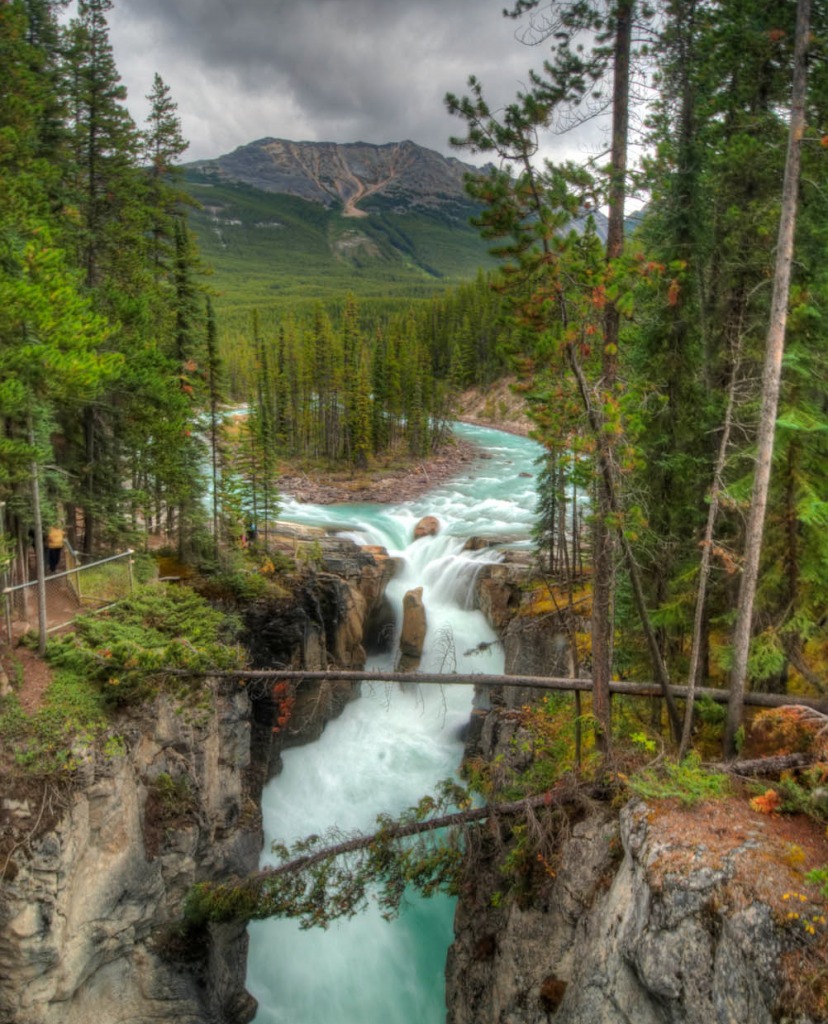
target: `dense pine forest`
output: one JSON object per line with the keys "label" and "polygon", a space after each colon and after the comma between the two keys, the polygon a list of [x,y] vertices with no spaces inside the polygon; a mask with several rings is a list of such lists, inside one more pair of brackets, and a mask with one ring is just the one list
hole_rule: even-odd
{"label": "dense pine forest", "polygon": [[[433,305],[398,303],[396,314],[363,320],[356,300],[343,294],[326,306],[305,302],[301,317],[253,311],[224,331],[213,309],[214,286],[198,254],[187,218],[194,206],[177,165],[186,149],[174,101],[160,75],[148,84],[151,110],[144,126],[131,119],[108,38],[109,0],[81,2],[72,20],[60,22],[63,4],[37,1],[2,5],[2,354],[2,490],[10,539],[23,539],[37,525],[31,490],[37,484],[39,515],[45,524],[65,516],[75,546],[87,552],[109,550],[152,525],[161,526],[186,549],[206,538],[207,435],[218,441],[223,530],[230,530],[262,503],[256,490],[275,492],[278,459],[295,456],[349,461],[356,467],[391,447],[422,456],[445,437],[450,383],[481,382],[497,370],[495,303],[482,280]],[[239,435],[225,439],[220,412],[230,402],[250,402],[253,411]]]}
{"label": "dense pine forest", "polygon": [[[469,95],[447,99],[468,129],[457,143],[498,157],[507,168],[469,186],[485,207],[479,223],[504,263],[498,286],[521,336],[512,339],[539,434],[549,453],[543,479],[539,529],[549,565],[572,577],[578,555],[567,552],[567,501],[574,488],[588,486],[592,497],[592,668],[594,710],[606,736],[610,734],[607,683],[614,673],[648,675],[662,683],[674,732],[688,749],[693,697],[682,718],[669,699],[669,680],[695,684],[718,674],[732,680],[726,742],[732,752],[741,742],[743,687],[824,689],[826,642],[826,364],[822,248],[825,226],[825,13],[820,5],[716,2],[545,5],[519,0],[511,16],[522,19],[530,42],[546,44],[549,57],[526,91],[502,112],[489,109],[483,84],[472,78]],[[538,167],[537,146],[549,127],[581,123],[602,114],[609,118],[608,152],[588,164]],[[608,238],[569,230],[574,214],[606,203],[609,210]],[[624,237],[625,201],[634,194],[647,198],[637,230]],[[632,143],[645,146],[640,169],[629,158]],[[595,40],[590,50],[579,44],[584,31]]]}
{"label": "dense pine forest", "polygon": [[[545,450],[537,537],[545,567],[572,588],[586,563],[593,583],[593,632],[588,657],[596,683],[595,712],[606,727],[605,685],[614,673],[693,683],[734,671],[734,693],[745,687],[823,689],[828,651],[828,395],[826,376],[824,243],[827,223],[825,10],[817,4],[804,28],[805,0],[764,5],[742,0],[552,5],[519,0],[512,14],[548,57],[510,107],[492,111],[479,81],[446,102],[459,119],[457,145],[492,158],[492,167],[468,183],[498,267],[444,292],[363,308],[355,293],[289,310],[255,309],[223,326],[214,288],[187,221],[194,205],[178,167],[186,150],[174,101],[160,74],[146,84],[151,111],[143,126],[133,122],[108,39],[109,0],[80,0],[70,19],[56,0],[10,0],[0,6],[0,486],[7,556],[59,519],[80,551],[109,551],[159,527],[185,553],[213,554],[248,522],[277,511],[280,466],[288,459],[363,469],[387,453],[420,458],[446,441],[456,393],[515,373]],[[579,165],[544,162],[536,150],[555,128],[604,116],[610,123],[608,153]],[[766,355],[780,308],[787,313],[778,405]],[[779,215],[795,208],[795,245],[785,286]],[[589,536],[570,528],[583,495],[591,501]],[[228,427],[223,411],[246,402],[250,415]],[[609,237],[603,238],[589,212],[609,209]],[[624,221],[632,195],[642,207],[632,230]],[[754,480],[763,462],[772,468],[764,496]],[[732,712],[731,742],[738,740],[739,712]]]}

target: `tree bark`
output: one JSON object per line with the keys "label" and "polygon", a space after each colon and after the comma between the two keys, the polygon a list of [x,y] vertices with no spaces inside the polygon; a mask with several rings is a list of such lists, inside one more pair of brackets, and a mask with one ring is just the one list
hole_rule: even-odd
{"label": "tree bark", "polygon": [[[613,496],[605,473],[599,473],[597,481],[597,499],[593,527],[593,593],[591,627],[593,694],[593,709],[599,725],[598,744],[605,753],[611,748],[611,716],[609,684],[611,679],[614,573],[614,531],[611,525]],[[613,60],[614,83],[613,88],[611,159],[608,228],[606,255],[608,263],[620,257],[623,251],[629,109],[629,90],[633,0],[620,0],[617,6]],[[605,310],[601,386],[606,399],[611,402],[617,379],[620,315],[615,303],[609,302]],[[611,465],[611,440],[605,430],[599,430],[596,438],[599,459],[606,467]]]}
{"label": "tree bark", "polygon": [[[487,805],[449,813],[430,819],[389,826],[383,833],[383,837],[397,840],[432,832],[445,828],[455,828],[501,815],[508,817],[526,813],[530,809],[571,804],[580,799],[585,799],[596,792],[574,790],[558,794],[549,792],[512,802]],[[374,832],[357,836],[291,859],[273,867],[265,868],[250,874],[243,880],[246,885],[257,886],[281,875],[301,872],[330,859],[365,849],[377,840],[380,833]]]}
{"label": "tree bark", "polygon": [[[671,694],[670,680],[647,609],[637,563],[634,557],[631,545],[625,535],[622,527],[618,525],[617,530],[619,542],[625,555],[633,591],[634,602],[645,637],[654,672],[666,702],[674,738],[678,740],[681,734],[681,720]],[[617,519],[620,512],[617,499],[612,462],[608,449],[601,446],[601,422],[590,397],[585,376],[572,346],[567,351],[570,366],[576,379],[583,404],[598,447],[599,470],[609,515]],[[595,586],[593,582],[593,641],[594,645]],[[595,680],[594,651],[593,646],[593,680]],[[608,667],[606,679],[612,679]],[[609,643],[607,643],[607,655],[609,655]]]}
{"label": "tree bark", "polygon": [[801,140],[804,132],[808,50],[811,0],[798,0],[790,125],[784,178],[770,321],[767,340],[757,441],[756,469],[746,535],[744,562],[733,643],[734,652],[725,740],[725,756],[732,757],[736,751],[736,738],[743,721],[743,698],[745,693],[754,601],[757,584],[764,523],[769,487],[786,327],[788,301],[796,222]]}
{"label": "tree bark", "polygon": [[696,600],[690,663],[688,674],[688,689],[684,720],[678,757],[680,761],[687,753],[691,739],[695,694],[704,639],[707,587],[711,570],[713,537],[723,483],[722,478],[730,440],[735,402],[735,393],[739,362],[738,351],[733,366],[722,433],[712,483],[699,572],[699,582]]}
{"label": "tree bark", "polygon": [[[461,673],[436,674],[329,669],[325,670],[278,669],[256,670],[212,670],[168,669],[163,675],[181,677],[205,677],[268,682],[283,681],[296,683],[321,681],[366,682],[384,685],[391,683],[438,685],[472,685],[484,687],[514,686],[528,689],[590,692],[594,686],[593,680],[558,677]],[[788,706],[796,706],[812,708],[828,715],[828,699],[755,692],[745,694],[745,703],[753,706],[769,708]],[[611,693],[647,698],[663,696],[662,687],[656,682],[613,681],[608,685]],[[728,703],[730,690],[702,687],[696,689],[696,695],[706,697],[718,703]],[[670,690],[675,699],[685,699],[687,687],[671,685]]]}

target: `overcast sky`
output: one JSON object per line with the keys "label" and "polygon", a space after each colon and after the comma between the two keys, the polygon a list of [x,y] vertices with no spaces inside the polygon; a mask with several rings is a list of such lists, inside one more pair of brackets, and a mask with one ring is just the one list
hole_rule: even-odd
{"label": "overcast sky", "polygon": [[[524,26],[501,16],[504,0],[117,0],[109,18],[111,39],[133,117],[141,124],[146,116],[146,100],[156,70],[171,88],[190,147],[183,160],[215,157],[267,135],[291,140],[384,143],[408,139],[446,154],[473,159],[449,147],[449,136],[462,133],[462,123],[445,112],[443,99],[446,92],[464,93],[470,73],[481,79],[491,106],[507,102],[527,80],[527,68],[541,65],[545,50],[524,45],[515,35]],[[558,157],[590,153],[588,142],[569,137],[554,148]]]}

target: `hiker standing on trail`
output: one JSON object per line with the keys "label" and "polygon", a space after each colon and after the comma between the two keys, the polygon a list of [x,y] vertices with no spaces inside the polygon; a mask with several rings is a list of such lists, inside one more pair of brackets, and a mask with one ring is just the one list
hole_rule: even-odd
{"label": "hiker standing on trail", "polygon": [[64,543],[64,530],[57,526],[53,526],[48,529],[46,540],[46,544],[48,556],[48,568],[51,573],[55,572],[58,567]]}

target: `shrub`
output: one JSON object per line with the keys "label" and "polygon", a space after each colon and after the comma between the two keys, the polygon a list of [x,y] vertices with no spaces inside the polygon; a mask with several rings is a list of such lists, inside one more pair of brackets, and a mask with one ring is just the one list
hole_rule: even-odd
{"label": "shrub", "polygon": [[153,694],[169,669],[189,669],[197,672],[238,667],[241,662],[240,652],[233,644],[240,629],[239,621],[212,609],[205,600],[186,587],[148,586],[137,590],[132,597],[99,616],[84,616],[76,619],[74,632],[50,643],[48,655],[53,664],[97,684],[106,701],[116,705],[135,703]]}
{"label": "shrub", "polygon": [[676,798],[685,806],[691,806],[701,801],[726,797],[730,792],[730,780],[726,774],[708,772],[702,766],[698,754],[692,753],[680,763],[666,761],[657,767],[653,766],[645,768],[633,775],[628,782],[629,788],[635,793],[645,799],[661,799]]}

